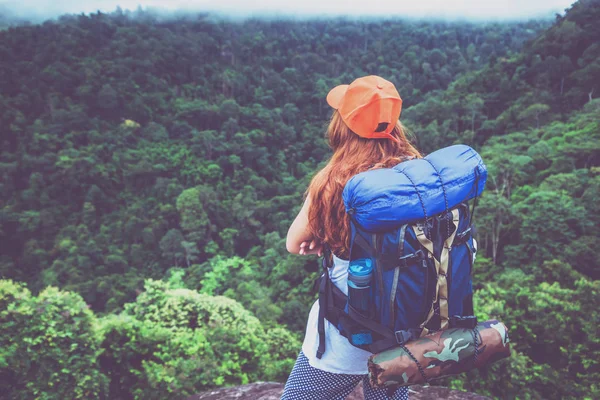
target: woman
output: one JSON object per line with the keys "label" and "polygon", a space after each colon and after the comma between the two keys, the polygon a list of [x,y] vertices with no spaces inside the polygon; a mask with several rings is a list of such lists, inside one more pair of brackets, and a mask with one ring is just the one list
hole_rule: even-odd
{"label": "woman", "polygon": [[[419,152],[408,142],[399,119],[402,101],[393,83],[376,76],[367,76],[356,80],[349,85],[342,85],[330,90],[326,100],[334,110],[327,132],[329,144],[333,150],[333,154],[327,165],[314,177],[307,191],[304,204],[288,231],[286,246],[289,252],[304,255],[315,254],[322,256],[322,243],[327,243],[333,254],[333,267],[329,272],[333,283],[347,294],[350,222],[342,200],[342,191],[347,181],[356,174],[373,168],[390,168],[404,160],[420,156]],[[303,346],[292,372],[286,384],[282,400],[309,400],[344,399],[362,378],[366,399],[408,399],[407,387],[400,388],[389,398],[385,390],[372,388],[368,385],[367,361],[371,353],[351,345],[329,321],[325,321],[325,351],[321,358],[316,357],[319,340],[317,328],[319,305],[315,302],[310,312]]]}

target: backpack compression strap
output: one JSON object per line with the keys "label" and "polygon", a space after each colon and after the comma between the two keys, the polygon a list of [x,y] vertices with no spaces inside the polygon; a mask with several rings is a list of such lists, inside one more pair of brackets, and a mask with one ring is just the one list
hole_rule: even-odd
{"label": "backpack compression strap", "polygon": [[[456,228],[446,239],[440,255],[440,260],[437,260],[434,255],[433,242],[427,237],[423,226],[419,224],[413,227],[419,242],[428,252],[428,257],[433,258],[438,278],[436,285],[436,295],[432,304],[428,315],[425,321],[420,325],[421,331],[421,337],[427,335],[429,331],[426,326],[433,316],[435,312],[435,303],[439,300],[439,308],[441,324],[440,329],[447,329],[449,324],[448,305],[448,290],[447,275],[450,256],[449,253],[457,230]],[[459,214],[458,209],[452,209],[452,222],[457,229],[459,224]]]}

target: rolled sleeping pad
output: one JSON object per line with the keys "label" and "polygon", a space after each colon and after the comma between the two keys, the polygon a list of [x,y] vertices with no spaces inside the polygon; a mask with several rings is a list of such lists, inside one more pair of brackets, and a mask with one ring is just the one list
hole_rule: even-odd
{"label": "rolled sleeping pad", "polygon": [[[465,372],[474,368],[478,368],[509,356],[510,352],[509,340],[506,325],[496,320],[491,320],[477,324],[476,329],[454,328],[436,332],[406,343],[404,347],[397,347],[371,356],[367,362],[371,387],[384,387],[405,386],[425,383],[430,380]],[[475,358],[475,338],[477,338],[477,354]],[[421,368],[421,372],[413,357],[417,360]]]}

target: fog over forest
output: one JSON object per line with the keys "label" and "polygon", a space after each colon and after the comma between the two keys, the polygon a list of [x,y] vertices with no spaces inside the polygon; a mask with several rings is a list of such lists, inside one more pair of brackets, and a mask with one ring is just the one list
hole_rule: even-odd
{"label": "fog over forest", "polygon": [[382,0],[375,2],[333,0],[326,2],[311,0],[299,2],[287,2],[279,0],[262,0],[251,2],[240,0],[224,0],[217,3],[207,0],[175,1],[159,0],[93,0],[84,2],[72,0],[56,2],[49,0],[26,0],[18,2],[0,1],[0,14],[11,15],[17,18],[29,19],[34,21],[51,18],[67,13],[92,13],[97,11],[110,12],[120,7],[124,10],[135,10],[139,7],[168,11],[188,12],[209,11],[237,17],[254,16],[272,16],[321,17],[345,15],[362,17],[367,16],[392,17],[462,19],[483,20],[513,20],[552,16],[556,13],[562,13],[573,2],[569,0],[531,0],[527,1],[509,0],[486,2],[475,0],[454,1],[426,0],[417,2],[405,0],[396,1]]}

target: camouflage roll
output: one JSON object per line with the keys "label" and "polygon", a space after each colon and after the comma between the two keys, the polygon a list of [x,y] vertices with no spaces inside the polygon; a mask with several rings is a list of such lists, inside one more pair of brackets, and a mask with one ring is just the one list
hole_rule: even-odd
{"label": "camouflage roll", "polygon": [[371,356],[368,363],[369,374],[371,385],[377,387],[404,386],[416,384],[422,384],[430,380],[450,375],[462,373],[474,368],[478,368],[510,355],[509,340],[506,325],[496,320],[490,320],[477,325],[476,329],[455,328],[436,332],[407,343],[404,347],[395,348]]}

